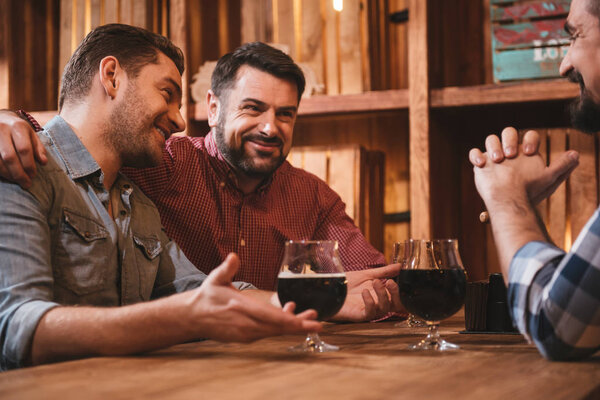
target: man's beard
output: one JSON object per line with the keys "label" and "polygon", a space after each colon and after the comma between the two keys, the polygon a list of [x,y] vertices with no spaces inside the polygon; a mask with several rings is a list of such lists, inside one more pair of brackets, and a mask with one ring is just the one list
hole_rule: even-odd
{"label": "man's beard", "polygon": [[580,96],[571,103],[569,108],[570,112],[572,125],[577,129],[587,133],[594,133],[600,131],[600,105],[594,102],[584,84],[582,76],[577,71],[573,70],[568,75],[569,81],[580,84],[581,92]]}
{"label": "man's beard", "polygon": [[215,139],[218,150],[225,160],[233,167],[248,176],[254,178],[265,178],[271,175],[282,165],[288,155],[283,153],[283,144],[280,138],[276,137],[272,138],[268,138],[259,135],[261,140],[265,142],[279,143],[280,155],[273,159],[271,163],[265,164],[260,166],[255,163],[252,157],[245,153],[244,146],[245,142],[252,138],[252,134],[248,134],[242,137],[239,149],[229,146],[225,138],[224,128],[225,124],[225,118],[220,114],[215,130]]}
{"label": "man's beard", "polygon": [[[103,132],[103,139],[110,149],[119,155],[123,166],[128,167],[144,168],[158,165],[162,159],[162,152],[155,151],[151,147],[154,142],[151,138],[153,125],[153,121],[150,116],[143,111],[140,114],[140,110],[147,110],[146,103],[137,94],[136,90],[132,85],[127,91],[120,105],[114,109],[105,125]],[[152,121],[152,125],[144,126],[146,121]]]}

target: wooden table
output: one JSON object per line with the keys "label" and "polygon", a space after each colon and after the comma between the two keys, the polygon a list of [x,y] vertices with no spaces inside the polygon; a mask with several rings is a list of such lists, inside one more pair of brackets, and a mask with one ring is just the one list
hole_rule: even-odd
{"label": "wooden table", "polygon": [[442,324],[442,333],[445,338],[462,346],[460,351],[444,354],[411,352],[406,349],[407,344],[415,342],[423,336],[424,329],[395,328],[393,322],[353,324],[330,324],[325,327],[324,339],[343,348],[337,353],[315,354],[287,353],[286,348],[301,341],[302,337],[292,336],[267,339],[248,345],[229,344],[207,341],[183,344],[149,354],[127,357],[92,358],[0,373],[0,399],[231,399],[451,399],[600,399],[600,354],[584,362],[560,363],[547,361],[519,335],[466,335],[457,333],[465,327],[459,315]]}

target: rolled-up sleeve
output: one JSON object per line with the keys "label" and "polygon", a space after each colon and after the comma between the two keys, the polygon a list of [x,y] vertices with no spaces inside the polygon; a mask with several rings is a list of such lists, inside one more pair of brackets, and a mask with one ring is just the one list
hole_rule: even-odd
{"label": "rolled-up sleeve", "polygon": [[540,242],[530,242],[520,249],[512,260],[509,273],[508,300],[513,320],[521,332],[538,347],[539,351],[547,358],[554,360],[578,359],[591,355],[600,349],[600,221],[597,210],[593,217],[584,228],[568,254],[548,243]]}
{"label": "rolled-up sleeve", "polygon": [[[39,321],[46,312],[59,304],[53,302],[53,279],[50,250],[51,240],[47,219],[39,200],[28,191],[22,190],[19,186],[0,181],[0,338],[1,350],[0,369],[5,369],[21,367],[27,364],[30,357],[31,344]],[[43,194],[37,179],[31,191]]]}

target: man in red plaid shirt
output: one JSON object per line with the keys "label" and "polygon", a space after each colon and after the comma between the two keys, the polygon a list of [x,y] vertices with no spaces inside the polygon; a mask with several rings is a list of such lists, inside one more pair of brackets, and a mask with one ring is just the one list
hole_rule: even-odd
{"label": "man in red plaid shirt", "polygon": [[[134,181],[157,206],[167,232],[180,246],[188,258],[205,274],[217,267],[230,252],[238,253],[242,266],[234,279],[252,283],[260,289],[274,290],[286,240],[338,240],[343,265],[346,270],[356,270],[385,265],[384,256],[369,244],[345,211],[345,206],[339,196],[317,177],[291,165],[285,160],[290,150],[299,102],[305,87],[304,75],[289,56],[263,43],[249,43],[220,58],[212,77],[212,88],[207,95],[208,119],[211,130],[204,138],[171,137],[167,142],[162,165],[154,168],[137,169],[129,168],[122,171]],[[397,297],[397,287],[393,281],[375,282],[371,294],[364,292],[365,301],[376,303],[385,296]]]}

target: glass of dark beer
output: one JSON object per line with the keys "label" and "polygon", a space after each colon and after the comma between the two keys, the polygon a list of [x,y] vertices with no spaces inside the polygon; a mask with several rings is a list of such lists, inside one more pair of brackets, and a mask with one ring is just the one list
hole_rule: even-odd
{"label": "glass of dark beer", "polygon": [[[345,300],[347,292],[346,276],[338,254],[338,241],[288,241],[285,246],[285,252],[278,278],[277,289],[278,296],[281,304],[293,301],[296,305],[295,313],[299,313],[312,308],[317,311],[319,320],[327,320],[336,314],[341,308]],[[303,343],[289,349],[293,351],[308,352],[327,352],[340,350],[338,346],[331,345],[322,341],[317,333],[307,334]]]}
{"label": "glass of dark beer", "polygon": [[[420,252],[419,251],[422,240],[408,239],[409,240],[399,241],[394,243],[392,261],[392,263],[396,263],[401,265],[401,269],[413,269],[418,265]],[[409,313],[406,321],[394,325],[398,327],[422,327],[426,325],[424,321],[413,314]],[[397,277],[396,281],[398,281]]]}
{"label": "glass of dark beer", "polygon": [[427,337],[415,344],[408,347],[412,350],[427,350],[442,351],[455,350],[460,347],[441,338],[438,331],[440,321],[453,315],[461,308],[464,303],[466,288],[466,276],[458,249],[458,241],[454,239],[424,241],[420,242],[419,263],[412,269],[404,269],[400,271],[398,281],[401,301],[408,311],[425,320],[429,329]]}

